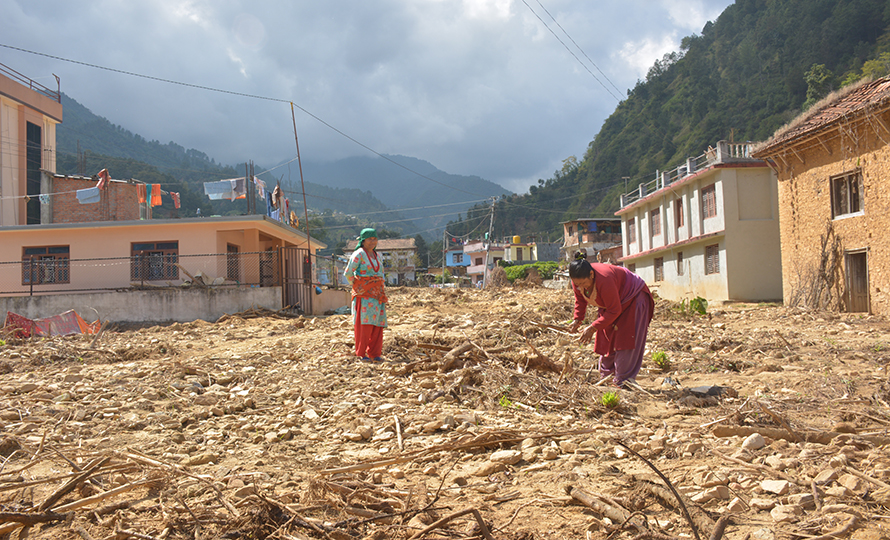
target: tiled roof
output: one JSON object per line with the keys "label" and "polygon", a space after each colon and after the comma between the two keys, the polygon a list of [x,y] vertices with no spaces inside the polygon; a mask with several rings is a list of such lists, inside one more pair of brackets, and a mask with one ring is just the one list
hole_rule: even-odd
{"label": "tiled roof", "polygon": [[409,238],[407,239],[379,239],[376,247],[377,251],[401,250],[408,249],[416,249],[415,238]]}
{"label": "tiled roof", "polygon": [[769,155],[779,147],[787,145],[795,140],[804,136],[821,130],[842,119],[857,116],[870,109],[877,109],[890,104],[890,78],[881,78],[854,88],[832,99],[828,99],[824,104],[816,104],[811,111],[801,116],[788,127],[778,131],[772,138],[752,153],[755,157],[764,157]]}

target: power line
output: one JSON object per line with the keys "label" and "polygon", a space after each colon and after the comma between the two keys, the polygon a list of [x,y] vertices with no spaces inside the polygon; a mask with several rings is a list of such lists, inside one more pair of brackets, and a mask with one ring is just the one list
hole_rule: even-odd
{"label": "power line", "polygon": [[550,13],[540,0],[535,0],[538,4],[575,46],[599,72],[612,86],[619,94],[622,92],[596,64],[560,24]]}
{"label": "power line", "polygon": [[610,89],[591,71],[565,43],[530,6],[525,0],[522,0],[523,3],[548,30],[578,62],[606,91],[612,97],[617,101],[620,102],[621,98],[612,93]]}
{"label": "power line", "polygon": [[6,48],[57,60],[122,74],[201,90],[281,103],[287,103],[300,110],[317,121],[350,141],[397,166],[417,176],[453,190],[476,196],[484,196],[479,193],[475,193],[458,188],[432,178],[395,161],[335,127],[309,111],[290,100],[227,90],[189,83],[112,68],[57,56],[0,43],[0,47]]}

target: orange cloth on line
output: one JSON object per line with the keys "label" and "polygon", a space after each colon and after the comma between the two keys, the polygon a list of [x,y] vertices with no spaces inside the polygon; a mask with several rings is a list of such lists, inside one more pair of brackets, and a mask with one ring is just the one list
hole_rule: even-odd
{"label": "orange cloth on line", "polygon": [[146,184],[137,184],[137,195],[139,203],[146,203],[147,201]]}
{"label": "orange cloth on line", "polygon": [[151,205],[153,207],[162,205],[161,191],[160,184],[152,184]]}
{"label": "orange cloth on line", "polygon": [[384,281],[382,277],[378,276],[355,276],[352,282],[352,297],[375,299],[382,303],[388,302],[384,289]]}

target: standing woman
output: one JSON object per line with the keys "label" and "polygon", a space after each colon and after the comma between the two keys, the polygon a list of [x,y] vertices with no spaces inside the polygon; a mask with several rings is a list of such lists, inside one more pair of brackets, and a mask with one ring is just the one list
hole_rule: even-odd
{"label": "standing woman", "polygon": [[575,259],[568,267],[575,299],[572,332],[576,332],[581,327],[589,304],[597,306],[597,317],[582,333],[579,339],[582,343],[587,343],[594,339],[594,352],[601,355],[599,367],[601,377],[614,376],[613,382],[615,386],[622,387],[627,380],[634,381],[641,368],[648,328],[654,313],[654,300],[646,284],[639,276],[623,267],[607,264],[589,263],[584,253],[579,251],[575,255]]}
{"label": "standing woman", "polygon": [[378,240],[376,231],[372,228],[364,228],[358,238],[358,244],[347,265],[344,275],[352,287],[352,313],[354,321],[355,354],[364,361],[382,362],[383,328],[387,327],[386,312],[387,298],[384,291],[385,278],[382,265],[376,251]]}

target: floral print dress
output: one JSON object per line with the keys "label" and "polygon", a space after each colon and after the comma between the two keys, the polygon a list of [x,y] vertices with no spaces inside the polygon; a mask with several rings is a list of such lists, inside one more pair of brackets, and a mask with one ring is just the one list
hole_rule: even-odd
{"label": "floral print dress", "polygon": [[[351,306],[353,318],[359,317],[358,323],[365,325],[371,325],[383,327],[387,327],[386,304],[376,299],[364,297],[360,298],[353,297]],[[371,258],[363,248],[358,248],[350,257],[344,275],[353,278],[363,278],[378,277],[385,281],[385,276],[379,256]]]}

